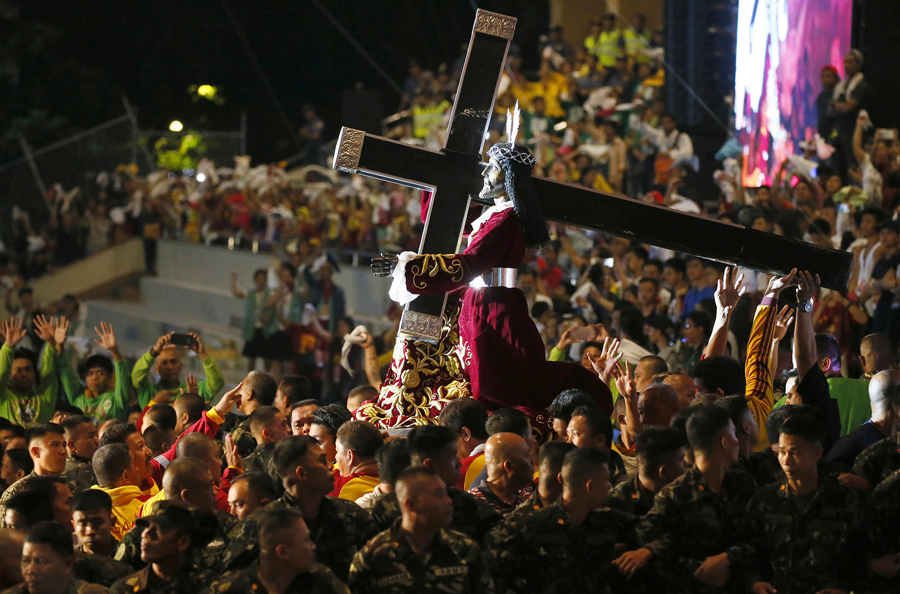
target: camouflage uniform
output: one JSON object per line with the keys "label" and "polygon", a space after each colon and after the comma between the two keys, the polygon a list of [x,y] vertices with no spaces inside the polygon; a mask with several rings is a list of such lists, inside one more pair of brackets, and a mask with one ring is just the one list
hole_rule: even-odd
{"label": "camouflage uniform", "polygon": [[243,459],[243,470],[246,472],[260,472],[266,474],[271,474],[269,471],[269,466],[274,450],[276,444],[272,443],[258,444],[251,454]]}
{"label": "camouflage uniform", "polygon": [[[269,594],[258,577],[258,563],[254,562],[249,568],[229,571],[216,578],[202,594]],[[348,588],[326,567],[317,563],[311,571],[298,575],[287,589],[292,592],[301,592],[305,594],[349,594]]]}
{"label": "camouflage uniform", "polygon": [[572,523],[561,500],[531,514],[522,521],[505,521],[490,532],[485,541],[491,560],[499,592],[603,593],[608,591],[621,592],[625,582],[611,562],[620,556],[623,544],[629,549],[637,548],[634,529],[638,519],[630,514],[606,508],[592,510],[581,524]]}
{"label": "camouflage uniform", "polygon": [[224,423],[222,427],[224,433],[230,433],[234,444],[238,446],[238,451],[241,456],[246,458],[253,453],[257,445],[256,441],[251,432],[249,418],[245,416],[230,413],[225,416]]}
{"label": "camouflage uniform", "polygon": [[[216,572],[220,569],[222,558],[229,542],[228,535],[237,523],[236,518],[224,512],[216,511],[214,514],[219,524],[211,541],[204,547],[194,549],[189,558],[190,566],[198,570],[208,570]],[[143,528],[137,526],[124,535],[113,558],[130,566],[134,570],[142,569],[145,565],[141,558],[140,542]]]}
{"label": "camouflage uniform", "polygon": [[[364,545],[376,533],[370,514],[352,502],[326,496],[322,501],[316,518],[305,520],[312,539],[316,546],[316,557],[318,561],[329,568],[339,579],[346,580],[354,553]],[[257,511],[229,532],[230,541],[222,561],[222,567],[227,570],[245,568],[259,556]],[[292,497],[286,493],[283,497],[267,505],[266,509],[300,509]]]}
{"label": "camouflage uniform", "polygon": [[626,512],[638,517],[646,515],[653,505],[655,493],[649,491],[641,485],[637,473],[633,478],[614,487],[608,497],[607,506],[611,508]]}
{"label": "camouflage uniform", "polygon": [[215,577],[215,573],[186,567],[182,567],[178,572],[174,580],[170,582],[164,582],[154,574],[148,564],[145,568],[118,581],[109,588],[109,594],[196,594],[207,586]]}
{"label": "camouflage uniform", "polygon": [[505,515],[511,512],[528,500],[534,489],[534,485],[528,485],[518,492],[513,502],[508,503],[499,498],[487,484],[470,489],[469,493],[474,496],[488,503],[498,514]]}
{"label": "camouflage uniform", "polygon": [[[863,508],[861,515],[864,521],[868,544],[867,557],[873,559],[897,553],[900,549],[900,492],[900,471],[896,471],[880,483],[871,494]],[[870,582],[864,591],[868,594],[893,593],[900,592],[900,572],[888,581],[870,573]]]}
{"label": "camouflage uniform", "polygon": [[535,488],[530,497],[511,512],[500,518],[503,522],[511,522],[524,520],[529,517],[535,512],[545,507],[541,499],[537,488]]}
{"label": "camouflage uniform", "polygon": [[741,535],[741,549],[748,572],[747,583],[749,588],[756,582],[769,582],[782,594],[804,594],[830,588],[851,590],[861,566],[861,530],[857,515],[858,500],[854,493],[842,486],[835,479],[823,479],[818,489],[804,502],[790,491],[786,480],[763,487],[750,502]]}
{"label": "camouflage uniform", "polygon": [[128,564],[103,556],[81,552],[75,552],[72,577],[88,583],[101,585],[108,588],[116,581],[130,574],[134,571]]}
{"label": "camouflage uniform", "polygon": [[853,473],[866,479],[874,488],[900,468],[900,433],[890,437],[886,438],[866,448],[857,458],[853,466]]}
{"label": "camouflage uniform", "polygon": [[355,594],[417,594],[440,593],[469,594],[493,594],[495,590],[485,555],[476,542],[457,532],[450,530],[441,530],[436,536],[429,550],[423,555],[415,553],[400,533],[400,521],[396,521],[391,528],[380,533],[361,549],[353,558],[348,585]]}
{"label": "camouflage uniform", "polygon": [[[5,516],[6,504],[11,497],[27,489],[28,484],[39,476],[33,471],[12,484],[4,491],[0,497],[0,528],[6,528]],[[76,491],[75,486],[71,482],[67,480],[67,484],[74,494]]]}
{"label": "camouflage uniform", "polygon": [[75,486],[74,493],[86,490],[92,486],[98,484],[90,461],[77,456],[70,455],[67,460],[63,476],[69,483]]}
{"label": "camouflage uniform", "polygon": [[684,591],[699,592],[724,591],[706,586],[695,580],[693,575],[706,558],[727,552],[732,563],[730,584],[743,583],[735,577],[740,567],[735,562],[739,559],[730,548],[736,544],[739,525],[743,518],[749,501],[756,491],[756,483],[750,475],[735,465],[726,471],[720,493],[713,492],[700,471],[694,467],[661,490],[655,497],[653,506],[638,526],[638,537],[644,547],[653,553],[652,563],[640,571],[656,572]]}
{"label": "camouflage uniform", "polygon": [[752,475],[758,485],[764,486],[784,480],[785,476],[780,464],[776,453],[770,448],[752,453],[748,460],[739,462],[745,470]]}
{"label": "camouflage uniform", "polygon": [[[106,594],[107,590],[104,586],[87,583],[83,581],[71,578],[69,586],[64,594]],[[23,582],[5,590],[1,594],[29,594],[26,584]]]}
{"label": "camouflage uniform", "polygon": [[[453,503],[454,513],[449,529],[460,532],[473,539],[477,542],[481,542],[485,534],[502,519],[487,502],[461,490],[454,488],[448,488],[448,494]],[[377,531],[381,532],[390,528],[397,519],[401,517],[401,510],[395,493],[388,493],[377,498],[371,510],[371,514]]]}

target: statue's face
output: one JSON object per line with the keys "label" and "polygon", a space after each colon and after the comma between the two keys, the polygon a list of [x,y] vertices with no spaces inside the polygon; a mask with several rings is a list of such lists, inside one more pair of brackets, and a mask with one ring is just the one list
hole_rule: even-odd
{"label": "statue's face", "polygon": [[504,198],[506,194],[505,185],[505,173],[501,168],[499,163],[495,158],[491,158],[488,165],[483,172],[484,180],[484,185],[479,195],[480,198],[487,199],[492,198],[496,200]]}

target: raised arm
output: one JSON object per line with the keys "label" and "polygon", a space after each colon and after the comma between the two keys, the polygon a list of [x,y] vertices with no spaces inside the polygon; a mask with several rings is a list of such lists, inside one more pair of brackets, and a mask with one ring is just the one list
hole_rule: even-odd
{"label": "raised arm", "polygon": [[246,293],[238,288],[237,282],[238,276],[238,272],[231,272],[231,291],[234,297],[241,299],[246,298]]}
{"label": "raised arm", "polygon": [[[817,362],[817,353],[815,341],[815,334],[812,322],[812,315],[803,311],[803,307],[798,307],[797,319],[795,324],[794,341],[794,360],[798,373],[798,384]],[[797,291],[797,298],[799,304],[812,300],[815,296],[820,283],[818,275],[814,276],[806,270],[798,274],[800,281]]]}
{"label": "raised arm", "polygon": [[865,116],[858,116],[857,118],[852,140],[852,145],[854,156],[857,162],[861,164],[866,160],[867,155],[863,149],[862,142],[862,133],[863,127],[867,120]]}
{"label": "raised arm", "polygon": [[111,353],[114,363],[115,383],[115,396],[112,407],[107,413],[108,417],[123,420],[127,419],[129,406],[131,385],[128,380],[130,375],[127,363],[119,349],[112,325],[101,321],[100,327],[93,328],[99,337],[93,341],[99,346],[107,350]]}
{"label": "raised arm", "polygon": [[195,352],[198,356],[204,369],[205,379],[199,383],[198,393],[207,403],[214,399],[216,395],[224,387],[224,378],[218,363],[209,355],[205,348],[205,345],[200,336],[194,332],[190,332],[189,334],[193,339],[190,349]]}
{"label": "raised arm", "polygon": [[740,298],[745,293],[746,288],[743,284],[744,274],[738,275],[738,268],[726,268],[723,277],[717,281],[717,287],[714,297],[716,305],[716,316],[709,342],[704,353],[706,357],[725,355],[730,321],[734,309]]}

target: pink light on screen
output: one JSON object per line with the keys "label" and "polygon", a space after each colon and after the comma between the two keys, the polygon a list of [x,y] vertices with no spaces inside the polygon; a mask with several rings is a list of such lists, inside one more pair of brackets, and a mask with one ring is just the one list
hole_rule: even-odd
{"label": "pink light on screen", "polygon": [[736,50],[735,119],[738,140],[745,148],[743,180],[745,185],[756,186],[771,182],[771,176],[785,157],[795,153],[801,141],[816,134],[816,98],[821,90],[819,74],[822,67],[831,63],[843,76],[843,56],[850,48],[852,2],[845,0],[740,0],[738,11],[738,34]]}

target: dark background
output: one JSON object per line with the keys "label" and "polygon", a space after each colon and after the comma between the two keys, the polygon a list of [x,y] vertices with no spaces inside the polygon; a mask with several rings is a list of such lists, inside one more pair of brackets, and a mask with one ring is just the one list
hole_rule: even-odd
{"label": "dark background", "polygon": [[[17,18],[0,19],[0,54],[18,64],[18,85],[0,80],[0,163],[21,156],[17,136],[22,133],[35,148],[123,114],[122,93],[136,106],[142,129],[165,129],[174,118],[183,122],[187,130],[239,130],[242,110],[248,113],[248,151],[257,163],[284,158],[298,152],[237,35],[220,0],[141,0],[122,2],[103,0],[54,1],[42,0],[4,0],[20,9]],[[400,98],[309,0],[230,0],[231,7],[295,131],[302,125],[302,104],[315,104],[326,123],[326,137],[334,137],[342,123],[343,92],[361,85],[378,93],[381,117],[394,112]],[[465,0],[325,0],[321,2],[401,87],[413,57],[429,70],[453,61],[469,38],[474,17],[474,4]],[[546,32],[549,16],[548,0],[478,0],[478,7],[519,17],[515,42],[522,46],[524,56],[536,55],[537,36]],[[224,106],[190,97],[189,85],[215,84],[225,96]]]}

